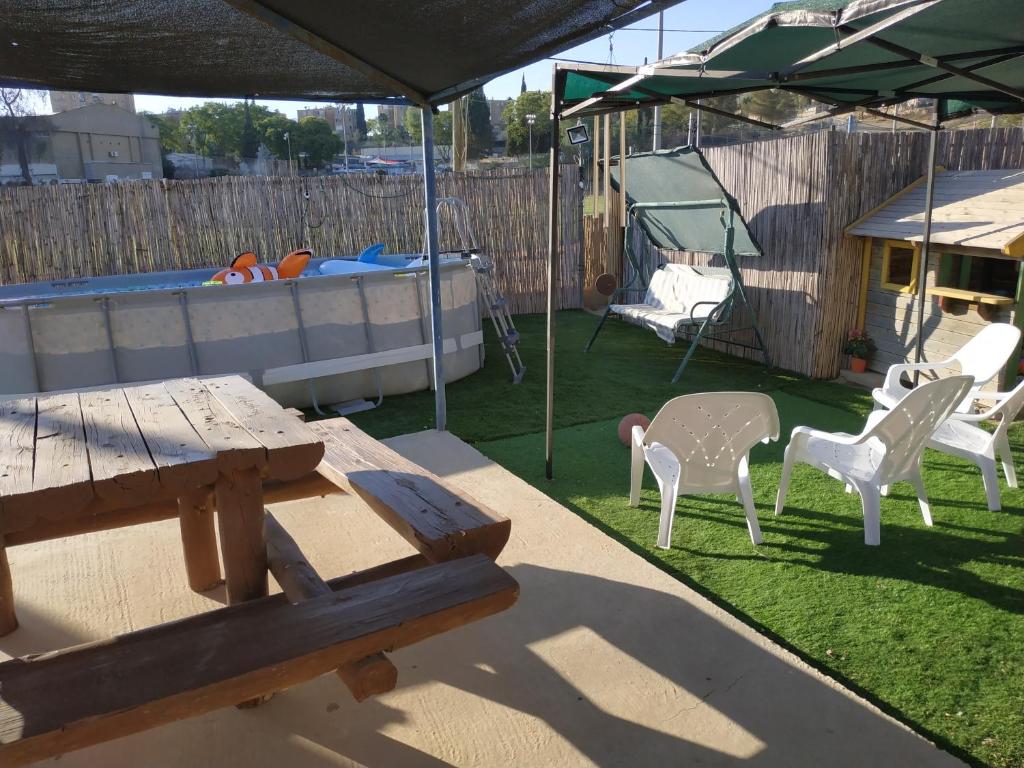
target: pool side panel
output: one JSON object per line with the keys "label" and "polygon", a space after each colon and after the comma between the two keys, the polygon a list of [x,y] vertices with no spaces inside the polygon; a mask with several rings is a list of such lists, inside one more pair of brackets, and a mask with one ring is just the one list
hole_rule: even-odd
{"label": "pool side panel", "polygon": [[[378,271],[360,275],[319,276],[295,281],[306,341],[305,356],[289,280],[238,286],[123,290],[125,278],[101,278],[94,281],[122,289],[99,295],[69,295],[39,300],[28,305],[40,382],[36,388],[22,305],[0,306],[0,395],[71,389],[194,375],[245,373],[259,384],[264,370],[424,345],[429,309],[426,274],[422,269],[406,272]],[[442,297],[445,337],[455,342],[458,350],[445,355],[446,379],[454,381],[480,369],[480,345],[463,343],[467,335],[481,331],[475,276],[468,264],[454,263],[442,266]],[[381,368],[322,377],[315,381],[317,400],[323,404],[361,398],[408,393],[430,387],[429,368],[422,359]],[[312,403],[307,380],[268,386],[267,391],[285,405],[305,407]],[[22,286],[22,292],[7,291],[1,299],[26,301],[33,286]],[[173,274],[180,283],[195,282],[198,271]],[[183,310],[187,310],[193,341],[191,352]],[[109,310],[110,337],[103,308],[104,301]]]}

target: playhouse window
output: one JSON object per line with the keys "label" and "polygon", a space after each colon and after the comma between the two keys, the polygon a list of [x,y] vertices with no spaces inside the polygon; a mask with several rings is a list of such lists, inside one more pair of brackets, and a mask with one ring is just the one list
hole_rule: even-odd
{"label": "playhouse window", "polygon": [[904,292],[914,292],[916,288],[918,264],[918,252],[917,248],[902,241],[886,241],[884,245],[881,275],[881,286],[888,290]]}
{"label": "playhouse window", "polygon": [[954,253],[941,253],[937,286],[957,288],[980,294],[1012,298],[1016,295],[1019,271],[1019,261],[1015,259],[993,258]]}

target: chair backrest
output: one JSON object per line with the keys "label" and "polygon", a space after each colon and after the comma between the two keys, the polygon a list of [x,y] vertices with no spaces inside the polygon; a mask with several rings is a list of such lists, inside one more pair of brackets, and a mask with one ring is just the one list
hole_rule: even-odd
{"label": "chair backrest", "polygon": [[1021,338],[1021,331],[1016,326],[1005,323],[993,323],[984,327],[955,353],[952,359],[960,363],[960,374],[972,376],[979,387],[991,380],[1002,370]]}
{"label": "chair backrest", "polygon": [[[644,302],[656,308],[672,312],[689,313],[692,306],[698,302],[710,302],[719,303],[728,297],[733,287],[731,277],[726,275],[705,275],[687,265],[673,264],[666,264],[652,275]],[[714,305],[708,305],[698,314],[705,316],[713,310]]]}
{"label": "chair backrest", "polygon": [[712,392],[679,396],[667,402],[660,410],[645,433],[644,444],[660,443],[670,449],[682,464],[681,486],[693,488],[732,488],[735,483],[737,465],[753,446],[766,438],[777,439],[779,432],[779,417],[774,401],[766,394],[743,392]]}
{"label": "chair backrest", "polygon": [[865,436],[865,441],[872,438],[879,440],[886,448],[882,464],[879,468],[880,481],[885,485],[888,481],[902,478],[919,460],[928,439],[942,422],[951,414],[958,403],[967,395],[974,381],[971,376],[957,375],[925,383],[910,392],[882,417]]}

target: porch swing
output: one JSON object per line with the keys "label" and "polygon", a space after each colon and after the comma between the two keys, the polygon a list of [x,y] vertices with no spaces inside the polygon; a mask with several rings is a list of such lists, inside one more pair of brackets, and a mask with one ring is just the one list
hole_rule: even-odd
{"label": "porch swing", "polygon": [[[719,341],[730,347],[759,351],[767,368],[772,363],[753,309],[749,302],[735,257],[761,255],[738,209],[737,203],[727,194],[697,148],[680,148],[629,155],[629,185],[626,192],[627,216],[624,251],[631,273],[611,298],[584,350],[589,352],[610,314],[653,331],[669,345],[681,338],[691,343],[671,381],[677,383],[701,341]],[[681,264],[663,263],[652,270],[650,264],[637,258],[634,245],[637,225],[655,248],[704,252],[723,257],[725,267],[697,267]],[[736,302],[746,309],[751,325],[735,328]],[[618,303],[630,292],[643,293],[642,303]],[[754,340],[750,344],[734,336],[752,330]],[[620,189],[617,166],[611,172],[612,188]]]}

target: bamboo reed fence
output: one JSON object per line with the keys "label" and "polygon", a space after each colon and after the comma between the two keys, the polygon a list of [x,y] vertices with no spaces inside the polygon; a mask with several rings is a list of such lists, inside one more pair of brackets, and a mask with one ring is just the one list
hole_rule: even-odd
{"label": "bamboo reed fence", "polygon": [[[236,253],[249,249],[271,263],[298,246],[310,246],[318,256],[355,254],[373,242],[383,242],[390,253],[420,253],[423,240],[423,189],[421,176],[359,176],[323,177],[230,177],[193,181],[141,181],[113,184],[0,188],[0,284],[196,268],[226,265]],[[494,259],[496,281],[514,313],[542,312],[545,308],[547,244],[547,174],[510,171],[485,174],[446,174],[438,177],[438,197],[455,196],[466,202],[479,245]],[[581,306],[582,202],[577,166],[564,166],[561,193],[562,242],[559,309]],[[454,250],[459,247],[451,219],[442,212],[441,247]]]}
{"label": "bamboo reed fence", "polygon": [[[231,177],[199,181],[140,181],[126,184],[0,189],[0,283],[217,266],[247,248],[270,260],[306,243],[320,255],[356,253],[371,242],[384,242],[390,252],[419,252],[422,247],[422,182],[419,177]],[[736,199],[764,255],[740,260],[743,277],[776,365],[815,377],[833,378],[841,367],[844,336],[855,323],[861,268],[861,243],[842,234],[845,226],[923,174],[929,136],[920,132],[858,133],[825,132],[704,150],[724,186]],[[480,244],[494,257],[496,278],[514,313],[543,312],[546,292],[547,174],[512,171],[492,174],[451,174],[438,177],[439,196],[456,196],[467,202]],[[593,220],[586,222],[587,255],[585,260],[581,194],[577,166],[562,166],[559,308],[581,307],[584,291],[605,268],[604,241]],[[951,170],[1024,168],[1024,135],[1019,127],[945,132],[939,136],[938,163]],[[654,250],[642,237],[633,246],[652,266],[664,261],[718,265],[712,255]],[[450,220],[442,220],[442,248],[457,246]]]}
{"label": "bamboo reed fence", "polygon": [[[861,241],[844,235],[843,228],[924,174],[929,136],[924,132],[854,133],[824,131],[794,137],[704,150],[708,161],[723,184],[736,199],[764,255],[738,261],[775,365],[820,379],[837,376],[843,359],[841,350],[848,330],[855,326],[862,264]],[[976,170],[1024,167],[1024,135],[1019,127],[940,132],[936,162],[949,170]],[[633,242],[638,254],[653,266],[664,261],[719,266],[712,255],[654,250],[644,237]],[[746,356],[756,358],[757,352],[743,351]]]}

